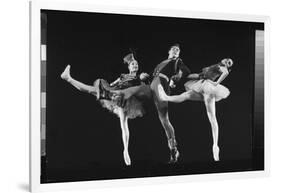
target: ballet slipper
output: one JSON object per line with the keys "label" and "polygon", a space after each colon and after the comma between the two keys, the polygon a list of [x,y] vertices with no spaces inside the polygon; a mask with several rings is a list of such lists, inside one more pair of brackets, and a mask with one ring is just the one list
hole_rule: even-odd
{"label": "ballet slipper", "polygon": [[215,161],[220,161],[219,154],[220,150],[218,146],[213,146],[213,157]]}
{"label": "ballet slipper", "polygon": [[128,166],[132,164],[131,163],[130,157],[128,151],[124,150],[123,153],[124,160],[126,165]]}
{"label": "ballet slipper", "polygon": [[70,74],[70,65],[67,65],[67,66],[63,72],[62,71],[61,78],[67,81],[69,81],[71,77]]}
{"label": "ballet slipper", "polygon": [[176,149],[178,148],[173,148],[175,149],[171,149],[170,154],[170,159],[169,163],[172,164],[176,163],[177,162],[180,155],[178,150]]}

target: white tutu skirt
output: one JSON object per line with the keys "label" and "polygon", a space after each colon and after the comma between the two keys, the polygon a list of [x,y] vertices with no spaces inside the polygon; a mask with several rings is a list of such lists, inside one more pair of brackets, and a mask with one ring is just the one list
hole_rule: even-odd
{"label": "white tutu skirt", "polygon": [[185,83],[185,88],[188,92],[188,90],[192,90],[203,95],[210,95],[216,98],[214,99],[217,101],[224,99],[228,97],[230,93],[229,89],[224,86],[220,84],[219,84],[216,86],[212,84],[209,80],[205,80],[201,79],[202,80],[191,80]]}

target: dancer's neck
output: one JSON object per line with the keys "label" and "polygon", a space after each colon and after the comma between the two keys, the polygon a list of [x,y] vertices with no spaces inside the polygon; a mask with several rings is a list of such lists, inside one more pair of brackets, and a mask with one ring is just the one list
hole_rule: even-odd
{"label": "dancer's neck", "polygon": [[137,72],[133,71],[129,73],[130,75],[135,76],[136,76]]}
{"label": "dancer's neck", "polygon": [[170,59],[174,60],[178,58],[177,56],[170,56],[169,54],[168,59]]}

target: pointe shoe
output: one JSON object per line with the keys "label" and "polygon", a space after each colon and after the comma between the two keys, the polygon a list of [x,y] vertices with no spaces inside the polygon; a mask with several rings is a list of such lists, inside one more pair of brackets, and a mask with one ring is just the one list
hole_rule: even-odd
{"label": "pointe shoe", "polygon": [[214,161],[220,161],[219,154],[219,152],[220,150],[218,146],[213,146],[213,155]]}
{"label": "pointe shoe", "polygon": [[170,153],[170,159],[169,163],[172,164],[176,163],[178,161],[179,155],[180,155],[178,150],[176,149],[178,148],[175,148],[171,150]]}
{"label": "pointe shoe", "polygon": [[70,65],[67,65],[67,66],[63,72],[62,71],[61,78],[67,81],[70,79]]}
{"label": "pointe shoe", "polygon": [[128,151],[123,151],[123,155],[125,163],[127,166],[131,165],[131,162],[130,157]]}

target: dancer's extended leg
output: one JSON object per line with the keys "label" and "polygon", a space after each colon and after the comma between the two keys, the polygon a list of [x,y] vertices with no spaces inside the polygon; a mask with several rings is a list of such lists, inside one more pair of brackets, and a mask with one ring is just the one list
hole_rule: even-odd
{"label": "dancer's extended leg", "polygon": [[202,101],[203,101],[203,97],[202,94],[192,91],[194,90],[189,90],[179,95],[176,95],[168,96],[165,92],[162,86],[160,85],[158,85],[159,97],[161,100],[166,101],[177,103],[180,103],[185,101],[185,100]]}
{"label": "dancer's extended leg", "polygon": [[207,112],[208,117],[211,125],[213,141],[213,157],[215,161],[219,161],[219,152],[220,150],[218,145],[219,129],[216,117],[215,104],[215,98],[211,96],[207,95],[205,95],[204,98],[204,100]]}
{"label": "dancer's extended leg", "polygon": [[94,95],[98,94],[97,93],[97,91],[95,87],[93,86],[87,85],[72,78],[70,74],[70,65],[67,65],[67,66],[61,75],[61,78],[67,81],[68,82],[76,88],[81,91],[90,93]]}
{"label": "dancer's extended leg", "polygon": [[127,88],[119,90],[112,90],[107,92],[109,92],[121,95],[123,98],[123,100],[126,100],[133,96],[134,96],[140,99],[147,98],[151,98],[151,91],[149,86],[144,84],[140,84],[142,85],[134,86]]}
{"label": "dancer's extended leg", "polygon": [[129,133],[128,122],[128,118],[124,113],[124,112],[120,107],[118,114],[119,114],[120,122],[122,133],[122,138],[124,149],[123,154],[124,160],[126,164],[127,165],[131,165],[131,162],[128,149],[129,143]]}

